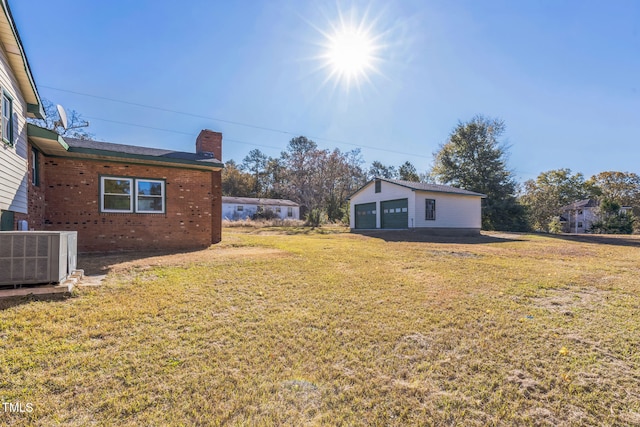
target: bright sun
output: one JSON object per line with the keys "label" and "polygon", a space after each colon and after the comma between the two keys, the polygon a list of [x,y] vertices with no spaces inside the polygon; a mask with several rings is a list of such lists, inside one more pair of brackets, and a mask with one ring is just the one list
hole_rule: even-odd
{"label": "bright sun", "polygon": [[340,79],[346,79],[348,82],[352,80],[362,78],[367,76],[367,72],[372,69],[375,58],[375,47],[372,38],[364,31],[357,28],[347,27],[339,30],[333,35],[329,37],[328,51],[326,56],[333,74]]}
{"label": "bright sun", "polygon": [[337,19],[333,23],[329,23],[329,28],[325,30],[319,30],[324,37],[323,50],[321,57],[323,63],[321,67],[328,70],[326,82],[333,80],[336,86],[342,85],[347,91],[352,85],[359,86],[364,82],[371,82],[370,77],[372,73],[379,73],[378,68],[382,46],[380,42],[381,35],[374,28],[375,20],[369,20],[367,11],[359,15],[355,9],[345,13],[339,10]]}

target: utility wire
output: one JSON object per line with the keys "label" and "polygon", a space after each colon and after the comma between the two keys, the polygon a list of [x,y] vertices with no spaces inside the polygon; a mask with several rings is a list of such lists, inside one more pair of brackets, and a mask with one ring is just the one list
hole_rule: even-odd
{"label": "utility wire", "polygon": [[[301,136],[300,132],[294,132],[266,127],[240,122],[228,120],[186,112],[159,107],[128,101],[74,91],[65,89],[57,88],[45,85],[40,85],[40,87],[62,92],[98,99],[144,108],[192,117],[215,121],[240,126],[266,131],[296,136]],[[308,138],[314,140],[319,140],[373,150],[416,157],[427,158],[431,157],[414,153],[408,153],[395,150],[386,149],[351,143],[345,141],[309,135]],[[142,125],[92,117],[84,116],[90,119],[151,129],[182,134],[193,135],[193,133],[158,128]],[[282,148],[246,142],[236,141],[226,138],[224,138],[228,141],[257,146],[280,149]]]}
{"label": "utility wire", "polygon": [[[154,130],[167,132],[186,135],[193,136],[197,136],[192,132],[187,132],[149,126],[126,122],[118,121],[87,116],[83,116],[84,118],[118,124],[129,126],[145,128]],[[225,141],[267,148],[277,149],[281,149],[281,147],[272,146],[254,143],[232,139],[225,137],[224,140]]]}

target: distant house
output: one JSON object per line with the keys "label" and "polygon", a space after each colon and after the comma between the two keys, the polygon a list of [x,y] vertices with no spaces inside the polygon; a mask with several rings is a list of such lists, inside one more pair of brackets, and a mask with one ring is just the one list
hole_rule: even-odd
{"label": "distant house", "polygon": [[192,153],[61,137],[57,133],[28,124],[28,138],[34,154],[29,157],[29,213],[26,218],[30,230],[78,231],[78,251],[91,252],[200,248],[221,241],[221,170],[222,134],[209,130],[202,130],[195,141],[196,152]]}
{"label": "distant house", "polygon": [[16,230],[19,221],[24,220],[28,214],[29,160],[33,154],[27,142],[27,118],[44,118],[44,113],[41,101],[16,27],[6,0],[0,0],[0,71],[0,231]]}
{"label": "distant house", "polygon": [[418,229],[434,234],[478,235],[481,228],[481,200],[485,195],[450,186],[377,178],[367,183],[350,197],[350,229],[355,230],[378,229]]}
{"label": "distant house", "polygon": [[[566,233],[576,233],[580,234],[590,231],[594,223],[600,220],[599,209],[600,203],[594,199],[584,199],[572,203],[561,208],[560,222],[562,225],[562,231]],[[631,212],[633,208],[626,206],[620,208],[621,213]]]}
{"label": "distant house", "polygon": [[272,214],[281,219],[300,219],[300,205],[290,200],[278,199],[239,197],[230,197],[224,196],[222,199],[222,218],[229,220],[239,220],[249,218],[258,213],[270,211]]}

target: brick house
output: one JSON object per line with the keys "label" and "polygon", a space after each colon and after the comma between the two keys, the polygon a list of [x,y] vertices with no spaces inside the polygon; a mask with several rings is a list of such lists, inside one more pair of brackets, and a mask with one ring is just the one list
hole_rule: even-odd
{"label": "brick house", "polygon": [[23,229],[38,231],[78,231],[78,251],[91,252],[130,250],[183,249],[208,246],[221,240],[221,168],[222,134],[204,129],[196,139],[196,153],[190,153],[63,138],[56,133],[27,123],[27,118],[44,118],[42,103],[7,0],[0,0],[0,231]]}
{"label": "brick house", "polygon": [[209,130],[202,130],[196,140],[196,153],[191,153],[60,137],[57,133],[29,124],[28,135],[30,150],[28,177],[29,198],[29,212],[26,218],[30,230],[78,231],[78,252],[93,252],[200,248],[221,241],[221,216],[222,210],[221,175],[222,134]]}

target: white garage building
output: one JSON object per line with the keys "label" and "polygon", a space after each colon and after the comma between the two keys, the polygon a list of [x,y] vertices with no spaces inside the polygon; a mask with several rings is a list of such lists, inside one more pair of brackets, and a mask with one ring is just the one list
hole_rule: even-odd
{"label": "white garage building", "polygon": [[430,184],[380,178],[376,178],[367,183],[350,197],[350,226],[351,230],[384,229],[419,229],[433,234],[454,235],[478,235],[481,228],[481,200],[486,195],[444,185]]}

